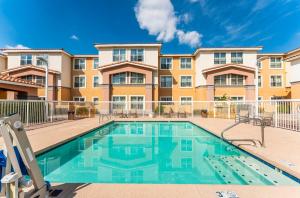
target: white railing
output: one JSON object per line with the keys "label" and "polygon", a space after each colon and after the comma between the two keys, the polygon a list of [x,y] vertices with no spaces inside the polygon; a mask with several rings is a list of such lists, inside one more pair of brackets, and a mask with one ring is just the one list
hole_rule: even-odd
{"label": "white railing", "polygon": [[134,118],[138,117],[157,118],[195,118],[204,117],[213,118],[234,119],[240,109],[248,109],[251,117],[258,117],[267,112],[272,114],[274,127],[283,128],[296,131],[300,131],[300,100],[276,100],[254,101],[198,101],[186,102],[174,101],[170,102],[160,101],[124,101],[122,102],[102,101],[97,104],[94,104],[90,102],[58,101],[45,101],[23,100],[0,100],[0,117],[15,113],[20,114],[22,120],[27,126],[70,119],[82,118],[95,116],[96,114],[103,115],[107,117],[130,117]]}
{"label": "white railing", "polygon": [[5,116],[12,114],[18,113],[21,117],[22,122],[27,126],[35,125],[40,124],[52,122],[60,121],[85,117],[90,117],[94,115],[93,107],[92,103],[87,102],[59,101],[52,101],[30,100],[0,100],[0,117]]}

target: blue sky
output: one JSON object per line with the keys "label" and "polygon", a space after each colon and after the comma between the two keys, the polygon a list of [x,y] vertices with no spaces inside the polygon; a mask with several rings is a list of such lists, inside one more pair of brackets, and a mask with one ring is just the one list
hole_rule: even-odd
{"label": "blue sky", "polygon": [[196,47],[237,46],[251,46],[264,45],[264,52],[283,52],[300,47],[300,0],[171,0],[71,0],[0,0],[0,48],[7,47],[54,48],[63,48],[71,53],[80,54],[96,53],[93,43],[163,42],[163,53],[192,53]]}

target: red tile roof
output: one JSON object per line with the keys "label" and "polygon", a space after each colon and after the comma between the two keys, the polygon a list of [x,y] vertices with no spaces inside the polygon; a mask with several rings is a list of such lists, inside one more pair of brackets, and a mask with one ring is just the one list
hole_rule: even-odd
{"label": "red tile roof", "polygon": [[12,83],[18,83],[23,85],[24,86],[34,86],[38,87],[42,85],[40,85],[31,81],[24,80],[20,78],[15,77],[7,75],[0,74],[0,81],[7,81],[9,84],[9,82]]}

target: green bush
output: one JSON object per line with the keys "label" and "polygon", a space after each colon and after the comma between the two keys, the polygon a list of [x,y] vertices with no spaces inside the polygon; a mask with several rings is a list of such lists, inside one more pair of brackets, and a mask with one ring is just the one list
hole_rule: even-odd
{"label": "green bush", "polygon": [[81,116],[88,116],[89,114],[89,109],[86,107],[78,107],[76,110],[76,115]]}

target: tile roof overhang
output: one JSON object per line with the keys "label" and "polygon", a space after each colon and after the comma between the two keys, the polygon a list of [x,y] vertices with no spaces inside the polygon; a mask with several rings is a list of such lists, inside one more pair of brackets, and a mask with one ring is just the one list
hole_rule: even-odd
{"label": "tile roof overhang", "polygon": [[17,77],[10,76],[6,74],[0,74],[0,83],[7,84],[22,86],[29,87],[33,87],[37,88],[42,87],[42,85],[35,83],[31,81],[24,80],[20,78],[15,78]]}
{"label": "tile roof overhang", "polygon": [[[17,67],[5,70],[6,71],[1,72],[1,74],[8,74],[15,71],[19,71],[27,69],[31,69],[45,72],[45,68],[32,65],[24,65],[26,66]],[[57,74],[61,74],[61,72],[50,69],[49,68],[49,73]]]}
{"label": "tile roof overhang", "polygon": [[255,72],[255,68],[242,65],[238,64],[223,64],[225,65],[215,66],[210,68],[204,69],[202,71],[203,74],[210,72],[217,71],[222,69],[233,68],[241,69],[253,72]]}
{"label": "tile roof overhang", "polygon": [[140,67],[147,69],[155,70],[159,69],[155,66],[149,65],[137,62],[129,61],[121,61],[123,62],[118,62],[105,65],[99,66],[98,68],[100,71],[103,70],[111,68],[120,66],[129,65]]}

